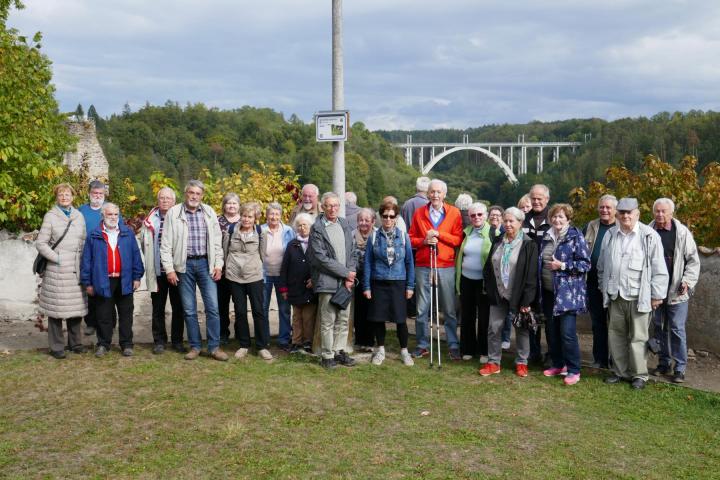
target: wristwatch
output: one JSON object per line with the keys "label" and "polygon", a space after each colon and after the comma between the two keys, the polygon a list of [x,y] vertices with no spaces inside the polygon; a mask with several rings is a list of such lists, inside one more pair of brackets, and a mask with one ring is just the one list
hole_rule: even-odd
{"label": "wristwatch", "polygon": [[561,262],[561,270],[564,271],[566,270],[566,264],[565,262]]}

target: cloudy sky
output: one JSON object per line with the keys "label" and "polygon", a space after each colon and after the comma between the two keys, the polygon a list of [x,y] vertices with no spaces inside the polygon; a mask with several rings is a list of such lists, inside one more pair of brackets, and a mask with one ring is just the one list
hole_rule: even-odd
{"label": "cloudy sky", "polygon": [[[715,0],[496,0],[344,0],[345,102],[353,121],[363,121],[370,129],[468,127],[497,123],[599,117],[609,120],[627,116],[652,115],[660,111],[717,110],[720,105],[720,4]],[[331,0],[25,0],[26,10],[12,12],[8,23],[26,34],[44,32],[43,49],[53,62],[54,80],[62,110],[72,111],[79,102],[87,109],[93,103],[102,117],[121,111],[126,102],[135,110],[147,102],[161,105],[167,100],[196,103],[227,109],[248,105],[271,108],[310,121],[314,112],[331,108]]]}

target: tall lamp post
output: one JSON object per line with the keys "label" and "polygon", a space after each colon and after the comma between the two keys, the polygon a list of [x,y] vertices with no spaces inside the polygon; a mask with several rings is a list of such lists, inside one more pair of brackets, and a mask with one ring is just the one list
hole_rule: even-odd
{"label": "tall lamp post", "polygon": [[[332,110],[337,111],[344,109],[344,81],[342,27],[342,0],[332,0]],[[340,216],[345,216],[345,166],[344,141],[335,141],[333,144],[333,191],[338,194],[340,202]]]}

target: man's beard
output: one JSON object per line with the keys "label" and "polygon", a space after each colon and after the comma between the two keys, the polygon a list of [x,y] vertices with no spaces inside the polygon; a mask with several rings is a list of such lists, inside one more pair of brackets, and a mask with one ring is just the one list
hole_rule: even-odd
{"label": "man's beard", "polygon": [[308,211],[313,209],[313,203],[311,202],[306,202],[304,203],[303,204],[303,209]]}
{"label": "man's beard", "polygon": [[104,197],[100,199],[92,198],[90,200],[90,206],[93,208],[97,208],[101,207],[104,203],[105,200]]}

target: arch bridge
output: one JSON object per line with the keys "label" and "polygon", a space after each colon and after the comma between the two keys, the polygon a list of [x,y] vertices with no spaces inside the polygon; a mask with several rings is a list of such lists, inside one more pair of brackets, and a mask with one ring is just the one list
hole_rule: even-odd
{"label": "arch bridge", "polygon": [[526,142],[523,135],[518,135],[518,142],[469,142],[468,135],[464,135],[462,143],[412,143],[412,136],[408,134],[406,143],[393,144],[396,147],[405,149],[405,158],[406,164],[412,166],[416,164],[419,170],[425,175],[429,173],[435,165],[449,155],[464,150],[480,152],[489,157],[503,172],[509,181],[513,183],[518,183],[517,176],[527,174],[528,168],[528,150],[535,150],[536,156],[536,173],[542,173],[547,150],[551,151],[551,162],[558,162],[561,148],[570,148],[572,153],[583,144],[579,142]]}

